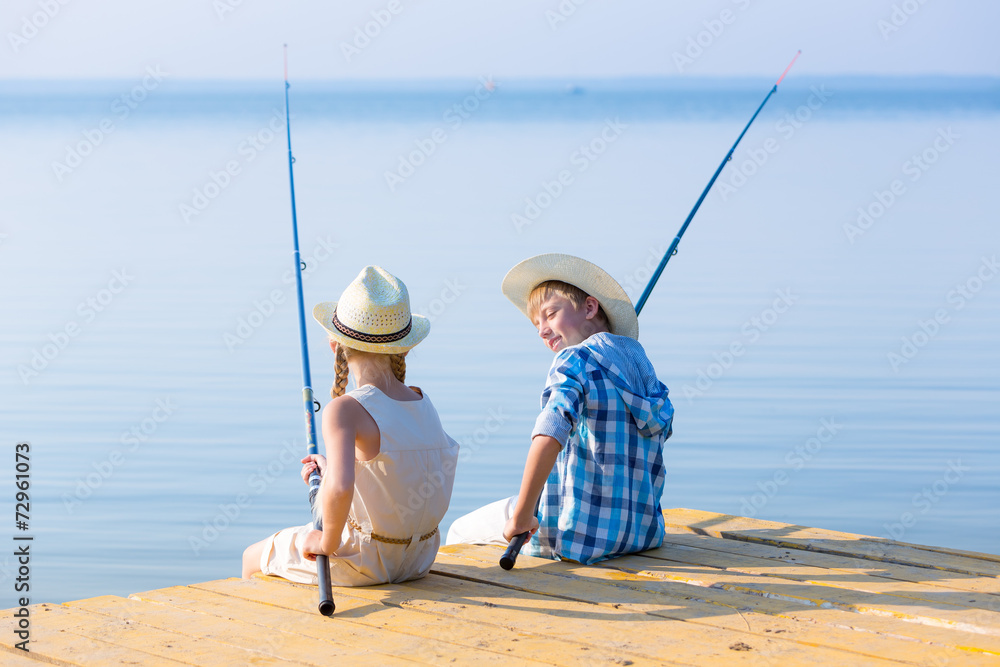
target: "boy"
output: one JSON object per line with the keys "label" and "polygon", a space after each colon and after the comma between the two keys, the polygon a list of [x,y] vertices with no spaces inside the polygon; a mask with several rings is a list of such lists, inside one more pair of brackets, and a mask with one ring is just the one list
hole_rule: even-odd
{"label": "boy", "polygon": [[518,497],[491,504],[457,520],[450,529],[447,544],[461,542],[505,544],[514,536],[527,531],[533,534],[523,551],[531,555],[588,563],[661,546],[664,532],[660,501],[664,486],[662,446],[671,433],[673,410],[666,387],[661,383],[637,338],[638,324],[633,305],[621,286],[602,269],[584,260],[567,255],[549,254],[526,259],[509,271],[502,284],[502,292],[532,321],[546,345],[556,354],[547,378]]}

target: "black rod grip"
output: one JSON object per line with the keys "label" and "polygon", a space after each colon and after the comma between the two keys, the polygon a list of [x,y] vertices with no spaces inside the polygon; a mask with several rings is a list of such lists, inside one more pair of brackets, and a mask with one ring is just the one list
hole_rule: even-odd
{"label": "black rod grip", "polygon": [[319,595],[318,611],[324,616],[332,616],[335,610],[335,604],[332,595],[328,556],[324,555],[317,555],[316,560]]}
{"label": "black rod grip", "polygon": [[[316,555],[316,562],[319,596],[318,611],[325,616],[331,616],[335,610],[335,605],[332,595],[328,555]],[[314,509],[315,499],[319,489],[321,478],[317,467],[309,476],[309,499],[310,507]],[[316,517],[314,521],[314,529],[322,531],[322,521],[320,517]]]}
{"label": "black rod grip", "polygon": [[511,570],[514,566],[520,551],[529,536],[529,532],[525,532],[515,536],[511,539],[507,548],[499,562],[500,567],[505,570]]}

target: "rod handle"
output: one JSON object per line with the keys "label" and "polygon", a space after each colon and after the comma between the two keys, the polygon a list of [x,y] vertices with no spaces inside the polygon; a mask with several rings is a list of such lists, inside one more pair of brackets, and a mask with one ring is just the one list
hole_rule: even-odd
{"label": "rod handle", "polygon": [[507,548],[499,562],[500,567],[505,570],[511,570],[514,566],[520,551],[529,536],[529,532],[525,532],[515,536],[511,539]]}
{"label": "rod handle", "polygon": [[[318,610],[324,616],[331,616],[335,610],[335,605],[332,595],[328,555],[317,555],[316,561],[319,597]],[[321,480],[317,467],[311,474],[309,478],[309,498],[310,508],[314,507],[315,500]],[[313,527],[317,530],[322,530],[322,517],[315,517]]]}
{"label": "rod handle", "polygon": [[311,510],[314,510],[315,500],[319,490],[322,479],[318,471],[318,466],[317,469],[313,470],[308,479],[308,500]]}
{"label": "rod handle", "polygon": [[332,595],[332,591],[330,577],[328,556],[324,555],[320,556],[318,555],[316,560],[319,595],[318,611],[324,616],[332,616],[335,610],[335,604]]}

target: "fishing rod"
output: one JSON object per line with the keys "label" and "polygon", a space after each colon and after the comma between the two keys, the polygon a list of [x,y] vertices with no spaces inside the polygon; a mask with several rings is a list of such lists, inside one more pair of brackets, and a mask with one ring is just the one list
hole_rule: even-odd
{"label": "fishing rod", "polygon": [[[677,251],[677,247],[682,237],[696,213],[726,164],[730,161],[734,152],[741,140],[772,95],[776,92],[778,87],[801,53],[799,50],[757,109],[715,172],[667,250],[641,296],[635,308],[636,315],[638,316],[656,283],[669,260]],[[499,564],[505,571],[513,568],[520,551],[529,536],[528,531],[514,536],[510,541],[507,548],[501,558]],[[538,504],[536,500],[535,515],[538,510]]]}
{"label": "fishing rod", "polygon": [[[501,558],[499,562],[500,567],[505,570],[511,570],[514,566],[521,549],[529,537],[529,533],[527,531],[514,536],[510,541],[507,548]],[[536,503],[533,515],[537,516],[540,500],[540,496]]]}
{"label": "fishing rod", "polygon": [[[288,65],[286,44],[284,48],[284,67],[286,126],[293,235],[296,284],[303,381],[303,399],[304,403],[308,454],[318,455],[314,407],[319,404],[313,397],[308,351],[302,283],[302,272],[304,265],[300,257],[294,187],[293,164],[295,160],[292,154],[290,130]],[[324,555],[316,555],[319,598],[318,609],[323,616],[331,616],[336,608],[332,595],[328,556]],[[309,476],[309,503],[314,512],[314,530],[322,530],[322,518],[315,513],[315,501],[321,482],[321,477],[317,466]]]}
{"label": "fishing rod", "polygon": [[800,49],[755,112],[715,172],[675,237],[673,241],[661,260],[650,281],[643,292],[635,308],[636,314],[640,313],[652,290],[669,260],[677,251],[677,246],[703,201],[714,184],[726,164],[730,161],[735,150],[743,137],[772,95],[776,92],[779,85],[801,53]]}

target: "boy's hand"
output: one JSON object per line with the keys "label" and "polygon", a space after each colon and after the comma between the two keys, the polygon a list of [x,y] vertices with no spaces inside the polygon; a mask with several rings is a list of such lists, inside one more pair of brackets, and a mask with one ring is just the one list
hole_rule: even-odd
{"label": "boy's hand", "polygon": [[529,538],[538,530],[539,522],[533,514],[526,519],[519,518],[515,513],[506,523],[503,533],[504,539],[509,542],[514,537],[525,532],[529,532]]}
{"label": "boy's hand", "polygon": [[309,483],[308,479],[312,472],[318,468],[321,478],[326,470],[326,460],[324,456],[320,455],[308,455],[300,461],[304,464],[301,473],[304,482],[308,485]]}

